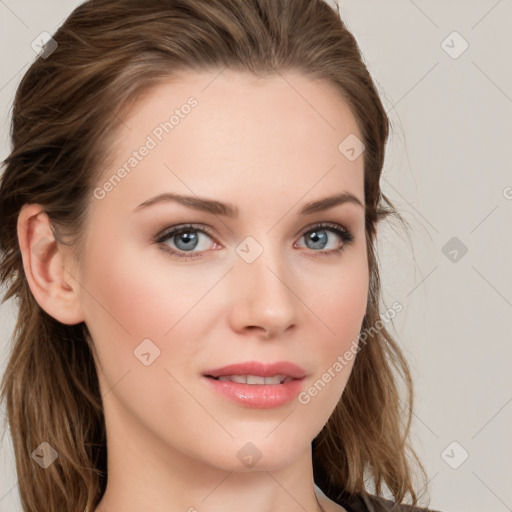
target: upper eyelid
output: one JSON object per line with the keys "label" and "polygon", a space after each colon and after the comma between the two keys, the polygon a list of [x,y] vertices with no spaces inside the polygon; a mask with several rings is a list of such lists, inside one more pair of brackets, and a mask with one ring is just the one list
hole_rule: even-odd
{"label": "upper eyelid", "polygon": [[184,224],[180,224],[165,228],[158,234],[153,238],[157,241],[163,238],[169,237],[174,233],[178,233],[182,231],[186,231],[188,229],[195,231],[203,232],[212,237],[216,237],[214,236],[213,229],[208,227],[204,225]]}

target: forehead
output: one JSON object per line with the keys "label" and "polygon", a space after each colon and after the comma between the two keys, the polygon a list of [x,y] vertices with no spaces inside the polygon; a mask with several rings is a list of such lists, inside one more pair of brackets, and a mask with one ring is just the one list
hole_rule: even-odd
{"label": "forehead", "polygon": [[259,77],[249,73],[225,70],[221,72],[188,72],[152,88],[127,113],[113,144],[114,164],[104,172],[100,186],[114,174],[123,174],[109,193],[109,200],[117,200],[129,206],[157,192],[171,191],[208,196],[221,195],[237,205],[251,196],[260,195],[261,200],[274,198],[282,204],[284,190],[295,201],[306,194],[310,200],[329,192],[351,190],[363,201],[363,156],[351,161],[339,150],[340,143],[349,137],[362,138],[355,118],[339,92],[328,82],[310,79],[298,73],[282,73]]}

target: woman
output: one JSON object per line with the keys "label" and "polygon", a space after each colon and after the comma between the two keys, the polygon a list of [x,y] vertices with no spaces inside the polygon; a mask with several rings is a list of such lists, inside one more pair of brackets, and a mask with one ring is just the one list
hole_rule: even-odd
{"label": "woman", "polygon": [[[406,360],[384,325],[402,306],[381,309],[378,265],[373,245],[379,220],[396,213],[379,186],[389,122],[355,41],[334,10],[321,0],[149,0],[87,1],[75,10],[52,38],[41,43],[40,55],[20,83],[13,110],[12,151],[6,160],[0,188],[2,280],[8,287],[5,298],[18,297],[19,313],[14,342],[1,387],[15,449],[20,494],[24,511],[71,511],[265,510],[380,511],[408,501],[419,511],[410,457],[423,470],[407,440],[412,408],[412,386]],[[408,392],[404,417],[396,381],[401,375]]]}

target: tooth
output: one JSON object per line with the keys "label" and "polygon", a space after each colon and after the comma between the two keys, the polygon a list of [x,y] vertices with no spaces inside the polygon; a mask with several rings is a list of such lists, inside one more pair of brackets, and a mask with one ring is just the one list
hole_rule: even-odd
{"label": "tooth", "polygon": [[252,385],[261,385],[265,384],[270,385],[285,383],[292,379],[283,375],[277,375],[270,377],[266,377],[250,375],[231,375],[227,376],[219,376],[217,379],[221,381],[227,381]]}
{"label": "tooth", "polygon": [[277,376],[270,377],[266,377],[264,378],[265,384],[280,384],[284,376],[276,375]]}
{"label": "tooth", "polygon": [[265,377],[248,375],[247,378],[247,384],[265,384]]}

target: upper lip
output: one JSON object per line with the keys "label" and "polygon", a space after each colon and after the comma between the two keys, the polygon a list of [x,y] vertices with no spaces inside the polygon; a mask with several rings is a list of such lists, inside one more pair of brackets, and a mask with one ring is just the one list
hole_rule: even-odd
{"label": "upper lip", "polygon": [[271,363],[267,363],[255,361],[249,361],[229,365],[206,371],[203,375],[213,377],[239,375],[248,375],[255,376],[270,377],[278,375],[282,375],[296,379],[301,379],[307,374],[301,367],[293,363],[285,361]]}

